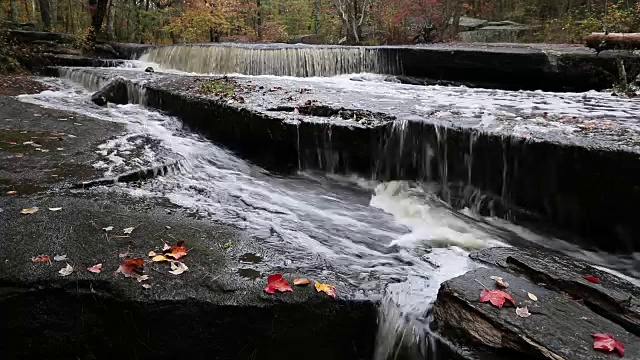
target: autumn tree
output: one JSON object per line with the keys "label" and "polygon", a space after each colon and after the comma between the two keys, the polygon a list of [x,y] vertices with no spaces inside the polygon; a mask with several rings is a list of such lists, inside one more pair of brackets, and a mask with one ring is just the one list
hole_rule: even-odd
{"label": "autumn tree", "polygon": [[349,44],[359,44],[362,38],[361,34],[362,26],[371,0],[333,0],[337,12],[342,24],[343,31],[346,36],[346,42]]}

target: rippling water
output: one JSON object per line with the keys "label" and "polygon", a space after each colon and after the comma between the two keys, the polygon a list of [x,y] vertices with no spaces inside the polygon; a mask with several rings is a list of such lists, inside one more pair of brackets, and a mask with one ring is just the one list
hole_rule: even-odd
{"label": "rippling water", "polygon": [[[170,158],[180,162],[180,171],[147,182],[140,187],[118,186],[113,190],[126,192],[132,195],[165,197],[174,203],[192,210],[201,216],[237,227],[260,240],[262,244],[287,253],[291,262],[284,265],[310,273],[332,272],[345,282],[359,288],[359,297],[382,298],[378,359],[386,359],[397,350],[398,339],[428,349],[424,335],[428,324],[427,311],[442,282],[463,273],[477,265],[470,262],[467,256],[469,250],[529,241],[552,247],[563,246],[563,251],[581,256],[597,264],[608,266],[611,260],[604,255],[590,253],[556,239],[548,239],[530,231],[497,219],[480,218],[468,211],[454,211],[437,199],[429,189],[429,185],[400,181],[380,183],[359,178],[305,172],[286,176],[276,175],[247,162],[200,136],[186,131],[178,119],[135,105],[110,105],[104,108],[93,105],[89,100],[90,93],[79,85],[58,79],[47,79],[56,89],[35,95],[22,96],[21,100],[45,106],[81,113],[107,121],[127,124],[128,133],[97,149],[106,157],[97,167],[104,167],[107,173],[140,166],[126,161],[119,154],[131,147],[139,134],[153,139],[160,144],[157,150],[147,150],[145,162],[152,162]],[[372,93],[376,93],[375,86],[368,85]]]}

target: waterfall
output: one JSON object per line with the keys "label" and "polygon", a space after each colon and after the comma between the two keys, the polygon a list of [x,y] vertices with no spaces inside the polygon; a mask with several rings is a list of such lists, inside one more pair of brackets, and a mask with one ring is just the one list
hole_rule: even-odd
{"label": "waterfall", "polygon": [[186,45],[158,47],[148,50],[139,60],[157,63],[163,68],[198,73],[211,73],[224,74],[239,73],[249,75],[267,75],[308,77],[358,73],[401,74],[402,70],[397,54],[382,48],[354,47],[339,47],[297,46],[285,45],[271,46],[263,45],[249,46],[227,45]]}

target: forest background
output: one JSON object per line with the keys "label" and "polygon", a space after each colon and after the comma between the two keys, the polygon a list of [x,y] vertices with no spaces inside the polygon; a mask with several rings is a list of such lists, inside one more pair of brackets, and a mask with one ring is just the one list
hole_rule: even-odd
{"label": "forest background", "polygon": [[637,32],[640,28],[640,0],[316,0],[0,0],[0,19],[5,23],[29,23],[41,30],[64,32],[80,35],[89,34],[92,28],[98,29],[98,37],[119,42],[148,43],[160,44],[165,43],[235,41],[252,42],[287,42],[301,35],[314,35],[323,42],[372,45],[379,44],[407,44],[422,39],[419,35],[429,34],[429,41],[455,41],[460,17],[465,16],[497,21],[508,20],[532,26],[534,30],[525,42],[580,43],[586,34],[605,30],[611,32]]}

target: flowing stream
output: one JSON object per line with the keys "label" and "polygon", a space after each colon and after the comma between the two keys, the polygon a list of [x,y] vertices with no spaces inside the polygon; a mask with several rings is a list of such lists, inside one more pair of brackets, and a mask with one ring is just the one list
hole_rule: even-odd
{"label": "flowing stream", "polygon": [[[428,338],[428,311],[442,282],[459,275],[476,266],[467,257],[469,251],[492,246],[507,246],[515,239],[556,248],[604,266],[612,264],[613,260],[605,255],[587,252],[560,240],[547,238],[499,219],[480,218],[467,209],[455,211],[442,202],[429,190],[431,185],[403,181],[379,182],[353,177],[310,172],[301,172],[287,176],[273,174],[240,158],[200,136],[184,130],[180,120],[135,104],[99,107],[89,102],[91,92],[80,84],[64,79],[46,79],[55,89],[38,94],[21,96],[20,100],[48,107],[82,113],[102,120],[125,123],[128,133],[110,141],[99,149],[108,159],[96,165],[110,172],[126,166],[135,168],[136,163],[128,163],[124,154],[139,136],[151,138],[159,144],[157,149],[146,149],[144,162],[175,160],[180,165],[178,170],[135,187],[120,183],[109,191],[122,191],[135,196],[163,197],[204,217],[242,229],[265,245],[286,253],[288,260],[283,266],[313,273],[332,272],[346,283],[358,288],[360,297],[382,299],[376,360],[393,359],[401,343],[410,347],[424,359],[434,349]],[[363,90],[368,86],[375,93],[376,83],[358,82]]]}

